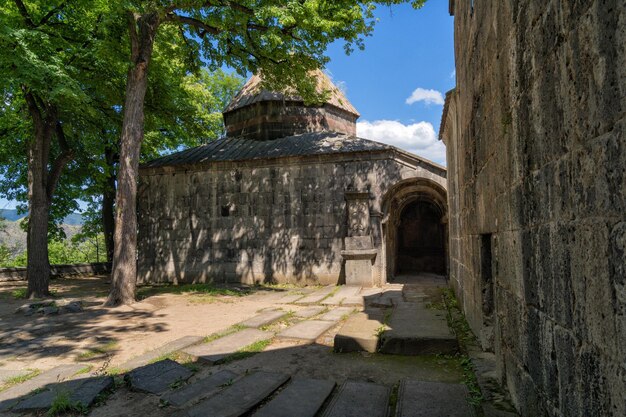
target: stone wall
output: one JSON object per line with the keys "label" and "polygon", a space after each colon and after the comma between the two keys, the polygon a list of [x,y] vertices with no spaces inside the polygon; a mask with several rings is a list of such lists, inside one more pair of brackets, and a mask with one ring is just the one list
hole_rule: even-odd
{"label": "stone wall", "polygon": [[[51,277],[85,277],[99,275],[108,275],[111,271],[111,263],[100,262],[102,263],[65,264],[51,265]],[[5,281],[12,281],[27,280],[27,267],[14,267],[12,268],[0,268],[0,282]]]}
{"label": "stone wall", "polygon": [[523,416],[626,416],[626,3],[622,0],[555,1],[551,0],[453,2],[457,87],[448,97],[442,134],[448,150],[450,225],[450,275],[469,321],[485,348],[494,350],[499,361],[498,372]]}
{"label": "stone wall", "polygon": [[356,136],[356,120],[358,116],[328,104],[317,107],[305,107],[302,102],[272,100],[259,102],[224,113],[224,120],[228,136],[259,140],[269,140],[311,132],[330,131]]}
{"label": "stone wall", "polygon": [[[390,150],[380,153],[362,153],[215,163],[197,167],[142,169],[138,202],[139,222],[138,273],[140,282],[219,282],[230,281],[250,283],[267,282],[289,282],[299,284],[334,284],[343,282],[345,276],[343,257],[344,239],[348,234],[346,192],[367,192],[369,196],[369,226],[374,245],[382,254],[381,204],[383,197],[394,184],[409,178],[427,179],[445,188],[445,171],[402,153]],[[373,282],[378,285],[384,278],[384,256],[377,256],[374,261]]]}

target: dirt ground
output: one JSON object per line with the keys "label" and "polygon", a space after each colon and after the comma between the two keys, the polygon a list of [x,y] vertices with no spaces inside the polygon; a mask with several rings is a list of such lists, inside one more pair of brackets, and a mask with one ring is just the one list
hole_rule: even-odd
{"label": "dirt ground", "polygon": [[[12,293],[24,287],[25,283],[0,283],[0,369],[34,369],[43,371],[63,363],[84,363],[92,375],[113,372],[124,361],[184,336],[206,336],[224,331],[268,308],[281,308],[286,311],[295,311],[306,307],[279,302],[286,295],[312,292],[319,288],[271,287],[256,287],[244,289],[243,295],[217,295],[160,293],[159,289],[141,289],[143,300],[129,307],[109,308],[102,306],[108,291],[108,283],[105,278],[55,279],[51,286],[57,300],[81,300],[85,311],[48,316],[37,314],[28,317],[14,311],[28,301],[14,299]],[[377,382],[392,386],[406,376],[428,381],[459,382],[463,379],[463,371],[457,360],[435,356],[409,357],[374,354],[339,354],[332,351],[334,335],[341,326],[341,322],[312,343],[274,339],[263,351],[247,358],[215,366],[198,365],[191,381],[205,377],[221,369],[229,369],[241,375],[257,369],[287,373],[293,376],[303,376],[335,380],[339,384],[347,379]],[[149,409],[152,416],[168,416],[172,410],[158,408],[158,397],[133,392],[121,384],[103,405],[91,409],[90,416],[139,416]],[[236,287],[231,290],[236,294],[243,289]]]}

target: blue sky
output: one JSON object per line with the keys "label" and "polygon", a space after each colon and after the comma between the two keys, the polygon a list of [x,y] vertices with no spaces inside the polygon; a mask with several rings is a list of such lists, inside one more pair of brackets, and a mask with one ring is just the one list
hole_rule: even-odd
{"label": "blue sky", "polygon": [[[437,137],[443,107],[442,100],[446,92],[455,86],[453,39],[453,19],[448,12],[448,1],[428,0],[422,9],[415,10],[408,4],[390,7],[380,7],[375,14],[379,20],[375,28],[373,36],[366,39],[365,49],[346,56],[340,43],[333,44],[328,53],[331,58],[327,71],[339,87],[345,90],[348,98],[361,114],[358,127],[359,136],[392,144],[445,165],[445,149]],[[407,99],[413,95],[412,105],[407,103]]]}
{"label": "blue sky", "polygon": [[[375,13],[379,20],[372,36],[366,39],[364,52],[357,50],[347,57],[340,42],[333,44],[328,51],[331,61],[327,66],[327,71],[337,85],[344,90],[348,98],[361,114],[357,128],[358,136],[391,144],[445,165],[445,149],[437,137],[443,106],[441,101],[446,92],[454,87],[453,19],[448,13],[448,1],[428,0],[422,9],[416,11],[408,4],[390,7],[380,7]],[[14,208],[16,203],[0,197],[0,208]],[[406,102],[413,95],[412,105]]]}

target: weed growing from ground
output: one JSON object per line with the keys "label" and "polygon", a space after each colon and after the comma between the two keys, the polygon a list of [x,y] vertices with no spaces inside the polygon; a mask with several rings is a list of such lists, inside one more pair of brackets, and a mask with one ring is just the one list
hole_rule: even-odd
{"label": "weed growing from ground", "polygon": [[87,408],[79,401],[75,402],[71,401],[70,394],[66,392],[58,394],[54,399],[50,408],[47,413],[47,416],[57,416],[68,413],[73,413],[86,414]]}

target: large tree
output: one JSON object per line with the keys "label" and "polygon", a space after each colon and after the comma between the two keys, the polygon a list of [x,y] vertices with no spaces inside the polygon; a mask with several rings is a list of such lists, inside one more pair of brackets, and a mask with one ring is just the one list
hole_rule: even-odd
{"label": "large tree", "polygon": [[[0,190],[6,197],[27,202],[27,266],[30,297],[47,296],[50,271],[48,249],[49,240],[64,237],[59,224],[66,215],[78,209],[78,199],[92,201],[106,236],[107,252],[111,256],[113,244],[115,190],[127,66],[128,29],[117,2],[80,0],[67,2],[61,0],[39,1],[13,0],[0,6],[0,48],[8,53],[0,54],[0,72],[4,75],[0,81],[0,133],[3,139],[0,143]],[[163,30],[164,39],[154,50],[154,78],[146,96],[146,139],[141,154],[146,158],[152,158],[166,151],[198,144],[198,137],[208,141],[218,136],[222,130],[220,110],[226,99],[234,94],[242,80],[219,71],[212,73],[200,70],[201,62],[197,56],[190,54],[174,26]],[[92,224],[94,232],[101,228]]]}
{"label": "large tree", "polygon": [[[139,158],[144,129],[144,100],[148,85],[148,70],[161,28],[176,27],[184,39],[190,54],[200,54],[210,67],[216,68],[225,65],[235,68],[242,76],[250,72],[262,72],[267,88],[295,87],[296,91],[307,100],[315,100],[315,82],[306,76],[310,71],[323,66],[328,60],[324,53],[328,44],[338,39],[346,40],[346,52],[363,45],[363,37],[371,34],[375,21],[373,13],[376,3],[393,4],[406,2],[402,0],[373,1],[369,0],[178,0],[162,1],[145,1],[125,2],[130,42],[130,66],[128,71],[120,147],[120,159],[116,205],[116,226],[111,290],[106,305],[131,304],[135,299],[137,223],[136,214],[136,199]],[[425,0],[413,0],[414,7],[420,7]]]}
{"label": "large tree", "polygon": [[47,245],[48,241],[49,212],[63,171],[74,158],[76,141],[80,140],[80,131],[74,122],[77,118],[88,115],[91,108],[89,98],[84,92],[78,76],[93,58],[90,53],[97,25],[103,14],[108,12],[107,1],[77,1],[73,2],[13,0],[5,2],[0,8],[0,70],[1,75],[0,88],[3,94],[2,113],[3,119],[17,118],[22,120],[7,127],[14,134],[10,137],[25,146],[27,151],[26,189],[28,194],[27,269],[29,298],[48,296],[50,270]]}

